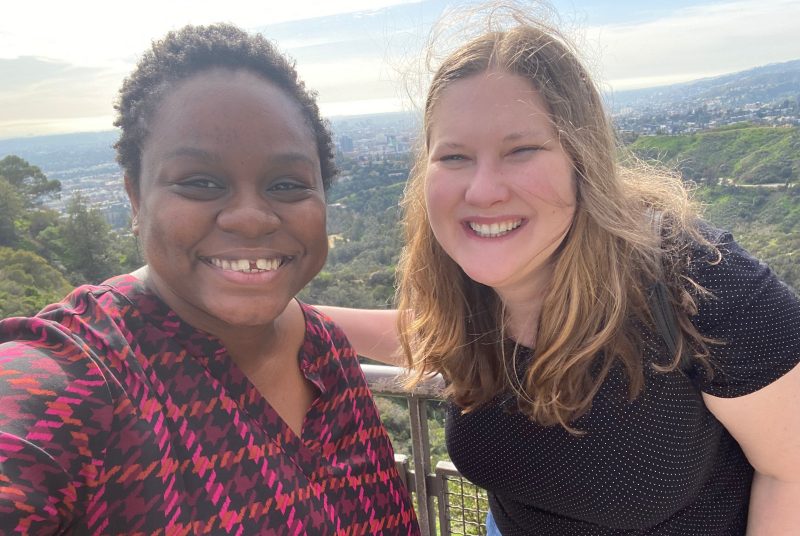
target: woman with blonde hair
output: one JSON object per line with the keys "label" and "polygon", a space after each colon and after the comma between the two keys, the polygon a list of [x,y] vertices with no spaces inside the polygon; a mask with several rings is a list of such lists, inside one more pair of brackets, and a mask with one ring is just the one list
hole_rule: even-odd
{"label": "woman with blonde hair", "polygon": [[399,266],[398,309],[409,313],[326,308],[344,328],[359,353],[389,362],[398,361],[398,345],[418,378],[440,372],[447,384],[446,441],[451,460],[467,478],[488,490],[491,512],[487,524],[491,535],[675,535],[794,534],[800,531],[800,413],[800,300],[770,270],[739,247],[730,236],[703,223],[679,178],[635,163],[623,163],[600,94],[566,39],[555,30],[515,14],[515,24],[475,37],[447,57],[435,73],[425,104],[422,147],[403,200],[406,243]]}

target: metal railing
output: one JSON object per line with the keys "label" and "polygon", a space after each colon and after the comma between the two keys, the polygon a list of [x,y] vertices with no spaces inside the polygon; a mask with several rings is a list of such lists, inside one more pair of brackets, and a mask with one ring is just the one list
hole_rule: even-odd
{"label": "metal railing", "polygon": [[[412,391],[403,388],[404,369],[389,366],[361,364],[373,395],[403,398],[407,400],[409,412],[412,448],[413,470],[407,455],[396,454],[398,468],[408,487],[416,497],[416,512],[423,536],[446,535],[485,535],[484,521],[488,510],[488,502],[484,491],[465,480],[451,462],[441,461],[432,468],[431,453],[428,431],[428,404],[432,401],[439,401],[444,388],[442,377],[437,376],[420,383]],[[439,528],[437,532],[437,517]]]}

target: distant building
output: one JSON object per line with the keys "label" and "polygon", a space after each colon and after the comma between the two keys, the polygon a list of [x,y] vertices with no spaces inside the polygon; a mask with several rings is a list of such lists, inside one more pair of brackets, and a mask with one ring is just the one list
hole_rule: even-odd
{"label": "distant building", "polygon": [[117,229],[122,229],[129,228],[130,226],[131,209],[129,203],[116,203],[109,204],[102,209],[104,217],[111,227]]}
{"label": "distant building", "polygon": [[352,153],[354,150],[354,145],[352,137],[345,135],[341,135],[339,138],[339,148],[342,153]]}

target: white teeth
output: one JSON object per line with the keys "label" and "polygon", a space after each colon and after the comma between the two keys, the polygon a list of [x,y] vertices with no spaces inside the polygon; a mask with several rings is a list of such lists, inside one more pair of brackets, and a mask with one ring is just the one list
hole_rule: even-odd
{"label": "white teeth", "polygon": [[492,238],[502,236],[515,229],[521,225],[522,220],[520,219],[503,222],[488,224],[480,224],[472,222],[469,222],[469,226],[478,236],[486,238]]}
{"label": "white teeth", "polygon": [[260,258],[253,261],[246,259],[229,260],[214,258],[208,258],[211,264],[224,270],[241,272],[246,273],[255,273],[267,271],[273,271],[279,268],[281,264],[281,259],[277,258],[266,259]]}

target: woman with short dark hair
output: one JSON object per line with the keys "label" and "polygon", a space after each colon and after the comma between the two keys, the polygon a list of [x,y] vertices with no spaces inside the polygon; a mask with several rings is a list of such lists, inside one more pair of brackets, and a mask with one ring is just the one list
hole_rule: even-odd
{"label": "woman with short dark hair", "polygon": [[3,534],[418,534],[418,529],[407,491],[394,464],[393,452],[354,352],[341,331],[326,317],[294,297],[321,270],[327,255],[325,191],[334,176],[330,137],[313,97],[300,82],[292,65],[265,39],[228,25],[183,28],[156,42],[124,84],[117,107],[121,136],[116,146],[133,212],[132,225],[147,265],[134,273],[115,277],[98,286],[83,286],[33,317],[0,321],[0,528]]}

